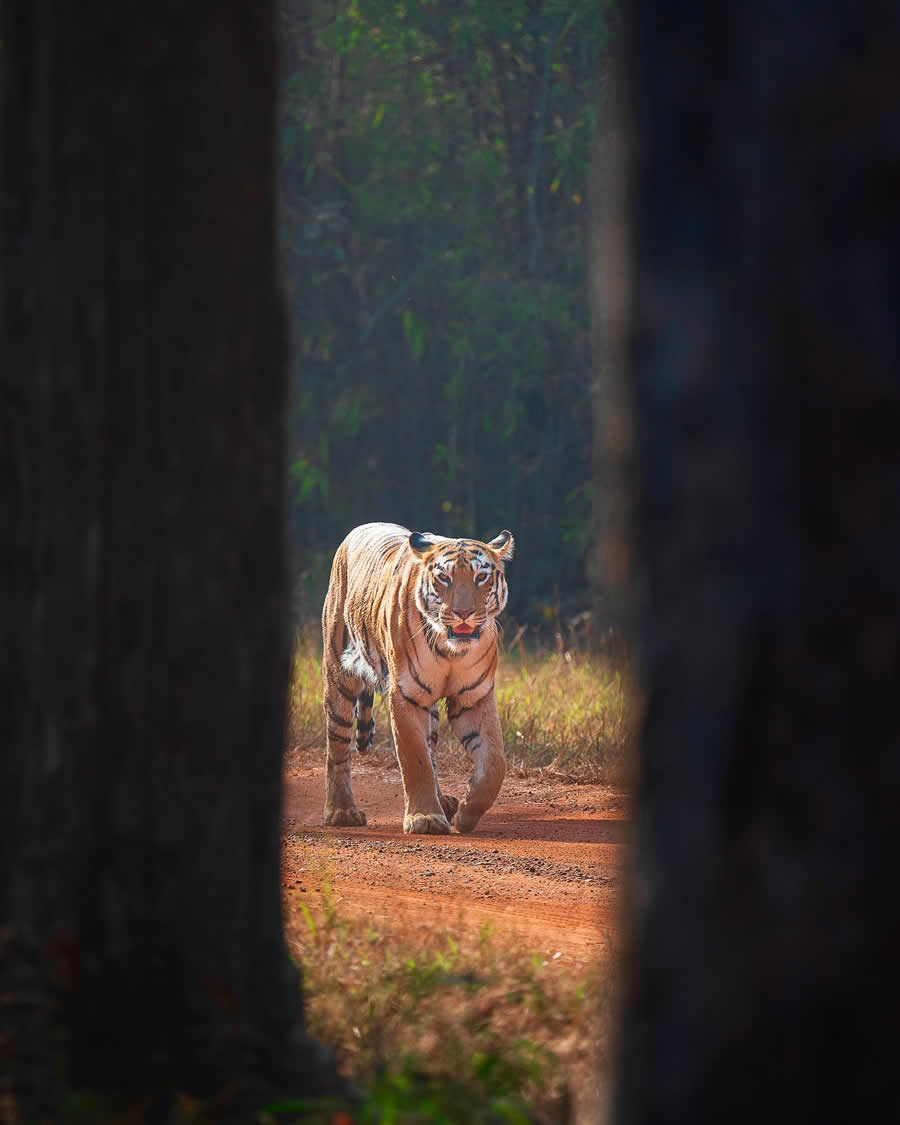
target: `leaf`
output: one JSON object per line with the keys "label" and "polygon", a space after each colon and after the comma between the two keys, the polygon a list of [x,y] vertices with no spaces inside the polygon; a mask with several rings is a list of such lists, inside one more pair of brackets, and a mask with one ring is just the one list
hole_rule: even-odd
{"label": "leaf", "polygon": [[300,908],[309,931],[313,938],[315,938],[317,931],[317,927],[313,917],[306,903],[301,901]]}

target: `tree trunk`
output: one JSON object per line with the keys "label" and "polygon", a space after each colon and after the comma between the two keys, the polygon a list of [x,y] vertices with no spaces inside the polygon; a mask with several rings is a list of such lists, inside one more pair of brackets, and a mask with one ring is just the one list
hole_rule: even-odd
{"label": "tree trunk", "polygon": [[896,110],[900,102],[900,6],[837,3],[725,6],[706,0],[677,5],[641,0],[632,11],[629,53],[634,156],[630,183],[634,292],[631,364],[636,400],[637,540],[645,700],[630,918],[631,933],[614,1112],[615,1122],[882,1122],[899,1118],[892,998],[897,981],[898,898],[886,857],[896,834],[896,795],[900,789],[900,640],[900,260],[900,171]]}
{"label": "tree trunk", "polygon": [[3,8],[2,303],[4,578],[0,626],[11,703],[3,715],[4,773],[0,787],[0,910],[5,1074],[0,1103],[10,1120],[60,1120],[58,1075],[72,1087],[143,1095],[230,1090],[231,1105],[248,1105],[272,1083],[313,1091],[328,1080],[303,1035],[299,980],[284,946],[279,893],[280,769],[288,648],[283,496],[284,329],[278,287],[274,209],[276,168],[274,15],[261,0],[118,6],[95,0],[68,7],[37,0],[7,0]]}
{"label": "tree trunk", "polygon": [[628,287],[625,239],[625,211],[623,195],[623,142],[618,99],[610,88],[619,81],[609,77],[598,101],[598,122],[591,151],[588,190],[590,254],[588,279],[591,326],[592,473],[591,506],[591,544],[587,561],[587,575],[591,597],[591,648],[596,652],[621,658],[624,654],[628,569],[629,563],[628,506],[631,441],[630,408],[623,353]]}

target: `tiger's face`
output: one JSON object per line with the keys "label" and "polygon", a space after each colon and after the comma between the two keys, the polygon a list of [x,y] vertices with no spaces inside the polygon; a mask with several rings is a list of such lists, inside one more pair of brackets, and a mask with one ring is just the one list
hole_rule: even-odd
{"label": "tiger's face", "polygon": [[415,596],[417,607],[437,632],[442,633],[451,641],[464,643],[478,639],[485,622],[499,614],[506,605],[508,593],[503,564],[513,555],[514,540],[510,532],[505,530],[488,543],[467,539],[448,539],[428,533],[414,532],[409,536],[409,546],[421,561],[420,574]]}

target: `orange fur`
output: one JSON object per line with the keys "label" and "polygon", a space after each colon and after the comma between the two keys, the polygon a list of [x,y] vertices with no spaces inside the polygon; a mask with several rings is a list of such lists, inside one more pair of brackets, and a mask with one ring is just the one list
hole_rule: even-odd
{"label": "orange fur", "polygon": [[[489,543],[410,532],[398,525],[374,523],[355,528],[337,549],[323,611],[323,666],[327,745],[325,823],[337,825],[364,825],[366,815],[354,805],[350,777],[351,749],[364,752],[372,740],[372,690],[377,686],[386,693],[405,797],[404,832],[448,832],[452,820],[460,831],[470,831],[497,796],[505,771],[502,737],[494,697],[497,645],[496,617],[507,602],[504,562],[511,557],[515,541],[507,531]],[[438,723],[437,702],[445,697],[449,723],[473,759],[474,770],[463,802],[441,793],[434,762]]]}

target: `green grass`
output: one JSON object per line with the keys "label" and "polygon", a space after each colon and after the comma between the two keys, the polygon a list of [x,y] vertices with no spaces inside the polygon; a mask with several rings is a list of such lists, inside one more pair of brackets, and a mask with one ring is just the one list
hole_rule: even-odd
{"label": "green grass", "polygon": [[[618,780],[624,768],[629,737],[630,715],[627,692],[621,676],[608,662],[594,660],[582,652],[528,652],[517,642],[511,654],[501,654],[495,690],[509,767],[521,772],[544,769],[579,780]],[[317,644],[308,634],[298,642],[294,658],[288,709],[288,746],[304,748],[324,746],[321,663]],[[382,699],[376,692],[376,750],[388,750],[391,745],[387,712]],[[458,745],[442,719],[441,749],[455,753]]]}
{"label": "green grass", "polygon": [[[306,1013],[310,1034],[336,1051],[341,1071],[366,1092],[352,1119],[359,1123],[486,1125],[532,1121],[534,1107],[546,1121],[567,1121],[569,1089],[592,1072],[605,1048],[608,1002],[606,978],[599,968],[575,963],[557,954],[536,955],[511,947],[508,937],[496,940],[488,927],[469,937],[429,929],[385,931],[365,920],[344,918],[327,888],[318,900],[300,900],[288,928],[289,944],[303,968]],[[309,1107],[287,1102],[281,1109],[288,1117],[301,1107],[309,1120]]]}

